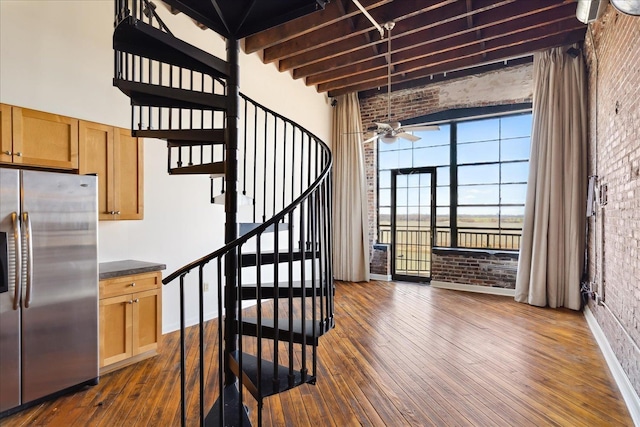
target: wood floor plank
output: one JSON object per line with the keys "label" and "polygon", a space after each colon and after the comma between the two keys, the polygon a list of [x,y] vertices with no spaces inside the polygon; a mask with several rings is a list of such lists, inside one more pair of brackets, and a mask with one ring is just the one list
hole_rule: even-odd
{"label": "wood floor plank", "polygon": [[[317,385],[305,385],[264,400],[263,426],[347,426],[606,426],[633,426],[632,421],[617,388],[582,314],[567,310],[552,310],[516,303],[510,298],[437,289],[425,285],[373,281],[368,283],[337,282],[335,303],[337,327],[320,339]],[[99,385],[41,404],[0,420],[2,427],[30,426],[176,426],[180,420],[179,333],[165,334],[159,356],[103,376]],[[199,410],[197,328],[188,328],[187,333],[187,389],[193,391],[187,401],[188,425],[195,425]],[[206,413],[217,397],[217,319],[206,323],[205,376],[208,380],[205,391]],[[242,340],[244,351],[255,351],[257,338],[246,337]],[[258,418],[256,402],[249,400],[250,418],[255,426]],[[278,359],[285,364],[287,343],[280,343]],[[295,345],[294,360],[300,365],[302,346]],[[273,343],[263,339],[264,351],[273,352]],[[274,305],[264,302],[263,311],[271,314]],[[245,315],[255,314],[255,308],[248,308]],[[280,315],[289,309],[281,303]],[[311,353],[306,362],[311,365]]]}

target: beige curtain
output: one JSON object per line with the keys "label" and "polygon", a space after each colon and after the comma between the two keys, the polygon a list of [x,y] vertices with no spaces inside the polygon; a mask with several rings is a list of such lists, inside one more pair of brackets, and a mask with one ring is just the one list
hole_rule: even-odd
{"label": "beige curtain", "polygon": [[333,192],[334,196],[333,211],[333,252],[334,278],[339,280],[354,281],[369,281],[369,273],[368,220],[364,157],[362,142],[362,132],[358,97],[356,93],[337,97],[337,104],[334,108],[333,118],[332,150],[334,163],[333,170]]}
{"label": "beige curtain", "polygon": [[566,47],[534,54],[534,78],[533,117],[530,165],[523,231],[516,284],[515,300],[537,306],[566,307],[576,310],[580,309],[580,281],[583,259],[587,185],[587,92],[585,66],[582,56],[568,55]]}

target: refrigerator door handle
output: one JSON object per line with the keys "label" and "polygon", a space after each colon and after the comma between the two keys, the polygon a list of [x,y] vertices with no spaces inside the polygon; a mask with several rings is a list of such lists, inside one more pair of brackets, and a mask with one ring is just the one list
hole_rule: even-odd
{"label": "refrigerator door handle", "polygon": [[12,219],[14,235],[15,249],[15,278],[14,283],[15,287],[14,294],[13,306],[13,310],[18,310],[19,306],[20,298],[21,287],[22,267],[22,263],[21,234],[19,217],[17,213],[13,212],[11,215]]}
{"label": "refrigerator door handle", "polygon": [[24,305],[25,308],[29,308],[31,301],[32,286],[33,264],[33,253],[32,230],[30,218],[28,212],[23,212],[23,219],[25,226],[25,239],[27,247],[27,252],[26,263],[27,267],[26,274],[26,295]]}

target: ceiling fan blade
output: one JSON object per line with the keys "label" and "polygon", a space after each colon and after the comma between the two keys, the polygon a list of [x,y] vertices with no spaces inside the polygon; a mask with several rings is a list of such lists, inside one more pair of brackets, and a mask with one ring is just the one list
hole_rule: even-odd
{"label": "ceiling fan blade", "polygon": [[421,139],[420,137],[404,132],[399,132],[401,133],[398,133],[394,136],[399,137],[408,140],[412,142],[415,142]]}
{"label": "ceiling fan blade", "polygon": [[431,131],[438,130],[440,129],[438,125],[409,125],[407,126],[403,126],[402,128],[403,130],[418,131]]}
{"label": "ceiling fan blade", "polygon": [[393,129],[391,124],[387,123],[380,123],[376,122],[375,125],[376,125],[378,129],[389,129],[389,130]]}
{"label": "ceiling fan blade", "polygon": [[378,135],[377,134],[372,137],[362,142],[362,144],[365,144],[371,142],[375,140],[380,136]]}

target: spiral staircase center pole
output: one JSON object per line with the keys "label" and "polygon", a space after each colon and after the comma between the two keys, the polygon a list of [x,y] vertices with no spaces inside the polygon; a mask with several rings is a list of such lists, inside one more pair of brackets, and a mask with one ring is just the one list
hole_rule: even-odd
{"label": "spiral staircase center pole", "polygon": [[[225,213],[226,217],[225,230],[225,244],[231,242],[237,238],[237,209],[238,205],[237,196],[237,150],[238,140],[239,94],[239,43],[237,39],[228,38],[226,42],[227,60],[230,69],[227,84],[227,108],[225,130],[225,186],[226,190],[225,199]],[[237,316],[237,260],[234,252],[226,255],[225,264],[225,369],[225,384],[229,385],[234,383],[236,379],[235,375],[231,372],[228,362],[228,355],[236,350],[238,337],[234,330],[234,326]]]}

